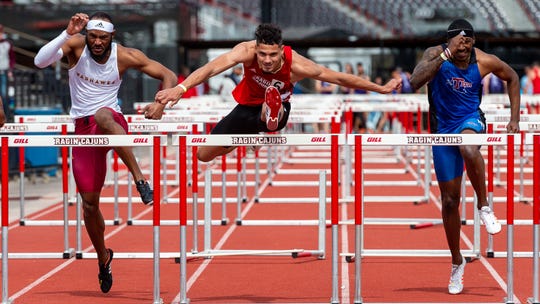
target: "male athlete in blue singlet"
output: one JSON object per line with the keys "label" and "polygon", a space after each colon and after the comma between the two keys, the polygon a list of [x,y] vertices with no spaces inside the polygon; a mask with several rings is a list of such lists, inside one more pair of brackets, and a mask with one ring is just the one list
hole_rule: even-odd
{"label": "male athlete in blue singlet", "polygon": [[[473,27],[467,20],[457,19],[448,26],[447,43],[428,48],[411,76],[411,83],[415,91],[428,82],[428,89],[430,112],[430,125],[432,133],[449,134],[483,133],[486,131],[484,115],[480,108],[482,89],[482,78],[491,72],[507,83],[511,114],[511,119],[506,128],[509,133],[519,132],[519,114],[520,106],[519,79],[517,73],[507,64],[494,55],[488,54],[474,47],[475,39]],[[441,194],[443,223],[447,240],[452,257],[452,268],[448,291],[452,294],[462,293],[463,285],[463,275],[466,262],[460,252],[460,237],[461,223],[459,208],[463,167],[466,166],[468,176],[478,198],[477,208],[488,233],[493,234],[500,232],[501,226],[488,204],[485,180],[485,165],[479,146],[432,146],[434,165]]]}

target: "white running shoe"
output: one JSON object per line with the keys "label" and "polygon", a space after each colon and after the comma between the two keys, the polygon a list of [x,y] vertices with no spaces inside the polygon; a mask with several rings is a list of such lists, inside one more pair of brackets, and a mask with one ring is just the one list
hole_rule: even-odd
{"label": "white running shoe", "polygon": [[496,215],[495,217],[494,213],[489,206],[483,206],[479,211],[480,218],[482,222],[485,226],[488,233],[491,234],[496,234],[500,232],[501,230],[501,225],[498,221]]}
{"label": "white running shoe", "polygon": [[448,292],[451,294],[458,294],[462,292],[463,288],[463,281],[464,271],[466,264],[466,260],[463,256],[461,265],[456,265],[452,264],[452,267],[450,279],[448,287]]}

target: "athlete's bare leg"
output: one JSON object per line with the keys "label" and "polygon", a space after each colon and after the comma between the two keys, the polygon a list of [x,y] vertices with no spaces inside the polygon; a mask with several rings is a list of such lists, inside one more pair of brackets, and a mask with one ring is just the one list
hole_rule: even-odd
{"label": "athlete's bare leg", "polygon": [[[115,121],[112,114],[109,109],[104,108],[100,108],[94,116],[96,123],[101,130],[106,134],[126,134],[125,130]],[[140,168],[134,155],[131,147],[115,147],[114,149],[118,155],[126,165],[130,171],[135,181],[146,180]]]}
{"label": "athlete's bare leg", "polygon": [[204,162],[208,162],[219,156],[230,153],[232,151],[237,147],[235,146],[228,147],[216,146],[201,146],[200,148],[199,146],[197,153],[197,157],[200,161]]}
{"label": "athlete's bare leg", "polygon": [[[460,152],[464,160],[467,174],[470,181],[476,194],[478,200],[477,204],[477,208],[480,209],[484,206],[488,206],[486,185],[485,178],[485,163],[479,148],[478,146],[460,146]],[[470,130],[465,130],[461,133],[466,134],[478,134]]]}
{"label": "athlete's bare leg", "polygon": [[462,261],[462,256],[460,252],[460,243],[461,221],[459,210],[461,187],[461,183],[462,177],[460,176],[450,181],[444,182],[439,182],[439,188],[441,193],[442,207],[442,218],[447,241],[452,258],[452,264],[461,265]]}
{"label": "athlete's bare leg", "polygon": [[105,264],[109,258],[109,254],[106,248],[104,239],[105,223],[101,212],[99,208],[99,203],[100,193],[96,192],[87,192],[83,193],[80,193],[83,205],[83,212],[85,227],[94,248],[97,254],[99,263],[101,264]]}

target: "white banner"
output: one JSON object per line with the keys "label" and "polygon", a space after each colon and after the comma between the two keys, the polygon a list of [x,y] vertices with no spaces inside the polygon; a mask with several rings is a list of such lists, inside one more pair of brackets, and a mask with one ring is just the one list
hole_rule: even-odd
{"label": "white banner", "polygon": [[356,136],[362,136],[362,145],[375,146],[403,146],[407,145],[411,146],[426,145],[452,146],[463,145],[507,145],[507,136],[514,136],[514,142],[516,145],[520,143],[521,138],[520,134],[514,134],[510,135],[504,134],[367,134],[365,135],[355,135],[349,136],[347,141],[349,145],[354,145]]}
{"label": "white banner", "polygon": [[[186,135],[186,144],[189,146],[260,146],[271,145],[294,146],[327,146],[331,145],[332,137],[334,135],[328,134],[280,134],[258,135],[227,135],[217,134],[215,135]],[[344,144],[345,140],[345,136],[342,134],[335,134],[338,138],[338,145]],[[179,146],[179,136],[173,136],[173,146]]]}

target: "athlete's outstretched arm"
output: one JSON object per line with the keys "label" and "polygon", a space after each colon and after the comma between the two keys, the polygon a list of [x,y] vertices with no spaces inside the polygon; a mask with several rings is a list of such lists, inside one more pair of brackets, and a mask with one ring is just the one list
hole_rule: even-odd
{"label": "athlete's outstretched arm", "polygon": [[175,105],[187,90],[200,84],[212,77],[219,74],[236,65],[253,59],[254,54],[253,49],[254,41],[250,41],[248,42],[241,42],[228,52],[217,57],[191,73],[182,83],[175,87],[159,91],[155,97],[155,102],[163,104],[167,104],[171,107]]}
{"label": "athlete's outstretched arm", "polygon": [[291,81],[293,82],[306,78],[311,78],[336,84],[345,87],[363,89],[370,91],[381,93],[389,93],[400,88],[401,86],[401,80],[393,79],[383,86],[377,84],[361,77],[348,73],[338,72],[318,64],[293,51],[292,74]]}
{"label": "athlete's outstretched arm", "polygon": [[[132,68],[140,71],[151,77],[161,81],[162,88],[171,88],[175,86],[177,82],[177,77],[175,73],[158,62],[149,58],[141,51],[137,49],[124,47],[119,45],[118,48],[119,56],[119,70],[122,75],[127,69]],[[158,103],[151,103],[144,108],[143,112],[146,119],[159,119],[162,117],[165,106]]]}

